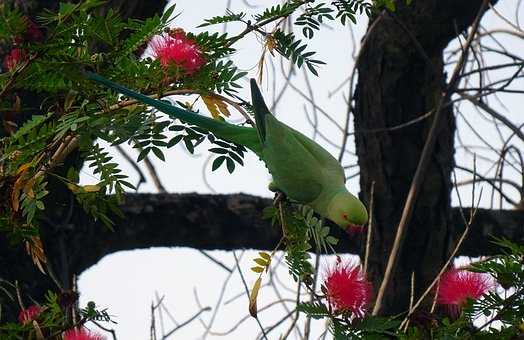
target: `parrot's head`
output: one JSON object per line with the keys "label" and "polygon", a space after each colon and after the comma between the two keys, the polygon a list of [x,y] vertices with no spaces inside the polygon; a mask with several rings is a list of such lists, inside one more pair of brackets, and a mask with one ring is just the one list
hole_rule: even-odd
{"label": "parrot's head", "polygon": [[328,218],[345,230],[349,230],[355,227],[360,227],[367,223],[368,219],[368,213],[366,208],[362,202],[357,198],[346,190],[344,190],[336,194],[331,200],[328,206]]}

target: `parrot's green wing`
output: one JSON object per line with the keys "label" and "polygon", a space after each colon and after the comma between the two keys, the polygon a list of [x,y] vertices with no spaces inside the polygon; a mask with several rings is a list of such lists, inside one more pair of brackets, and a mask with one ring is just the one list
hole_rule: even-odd
{"label": "parrot's green wing", "polygon": [[314,201],[320,194],[322,190],[322,179],[320,175],[322,170],[318,162],[296,137],[292,129],[276,120],[272,115],[265,116],[265,141],[263,145],[262,156],[273,178],[275,186],[289,197],[302,203],[308,203]]}
{"label": "parrot's green wing", "polygon": [[327,177],[330,182],[325,185],[334,186],[344,186],[346,180],[344,171],[338,160],[331,155],[328,151],[323,148],[317,143],[301,133],[297,131],[294,131],[294,134],[297,140],[302,144],[304,148],[308,150],[311,155],[315,158],[320,165],[322,170],[322,174]]}
{"label": "parrot's green wing", "polygon": [[299,132],[278,121],[269,111],[260,92],[255,80],[251,79],[251,88],[252,100],[258,132],[263,148],[263,158],[274,179],[274,185],[293,199],[306,203],[311,202],[319,197],[322,190],[344,186],[345,178],[343,170],[338,161],[328,152],[315,142]]}

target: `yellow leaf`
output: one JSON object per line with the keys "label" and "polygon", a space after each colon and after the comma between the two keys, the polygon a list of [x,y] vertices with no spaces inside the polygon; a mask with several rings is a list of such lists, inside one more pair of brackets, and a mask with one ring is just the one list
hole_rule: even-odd
{"label": "yellow leaf", "polygon": [[254,266],[256,267],[252,267],[251,270],[254,272],[258,273],[262,273],[264,270],[264,268],[262,267]]}
{"label": "yellow leaf", "polygon": [[257,316],[257,299],[259,291],[261,284],[261,277],[259,277],[256,281],[252,289],[249,299],[249,312],[251,316],[256,318]]}
{"label": "yellow leaf", "polygon": [[133,112],[140,106],[137,104],[133,104],[132,105],[128,105],[125,107],[125,111],[126,110],[129,112]]}
{"label": "yellow leaf", "polygon": [[[27,193],[32,186],[32,183],[30,186],[26,186],[30,183],[24,181],[28,176],[24,176],[27,171],[31,165],[31,163],[26,163],[17,168],[16,174],[18,177],[13,186],[11,194],[11,202],[12,210],[16,212],[19,208],[19,200],[22,189]],[[31,182],[34,183],[34,178]]]}
{"label": "yellow leaf", "polygon": [[31,163],[26,163],[22,165],[21,165],[16,172],[15,175],[17,175],[21,174],[21,173],[26,171],[31,165]]}
{"label": "yellow leaf", "polygon": [[87,192],[96,192],[100,191],[101,187],[98,185],[84,185],[82,188]]}
{"label": "yellow leaf", "polygon": [[66,185],[68,189],[72,191],[73,193],[77,193],[79,190],[79,186],[73,183],[67,183]]}
{"label": "yellow leaf", "polygon": [[259,252],[260,257],[268,261],[270,261],[271,257],[271,255],[266,252]]}
{"label": "yellow leaf", "polygon": [[28,253],[31,257],[34,263],[38,268],[41,272],[45,274],[45,271],[42,264],[47,263],[47,259],[44,252],[43,245],[39,236],[32,236],[30,241],[26,242],[26,249]]}
{"label": "yellow leaf", "polygon": [[227,107],[227,104],[218,97],[214,95],[210,94],[212,95],[204,95],[203,94],[202,99],[207,107],[211,114],[214,119],[221,119],[221,115],[228,117],[231,115]]}
{"label": "yellow leaf", "polygon": [[13,189],[11,195],[11,203],[12,209],[14,212],[18,211],[19,207],[19,200],[20,194],[23,184],[22,176],[20,176],[15,182],[13,186]]}
{"label": "yellow leaf", "polygon": [[28,180],[24,186],[23,190],[27,195],[29,198],[33,199],[35,198],[35,194],[33,190],[33,188],[36,178],[33,177]]}
{"label": "yellow leaf", "polygon": [[45,340],[45,338],[41,329],[37,321],[35,320],[33,320],[32,323],[33,327],[35,330],[36,339],[39,340]]}
{"label": "yellow leaf", "polygon": [[263,267],[267,267],[269,263],[263,259],[261,258],[258,258],[254,259],[254,262]]}
{"label": "yellow leaf", "polygon": [[268,51],[274,56],[273,50],[274,51],[277,45],[276,40],[272,35],[268,35],[266,39],[265,45]]}

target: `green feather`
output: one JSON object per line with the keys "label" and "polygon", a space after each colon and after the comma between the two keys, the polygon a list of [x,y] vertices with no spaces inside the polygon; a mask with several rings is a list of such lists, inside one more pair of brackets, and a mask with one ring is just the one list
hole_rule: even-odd
{"label": "green feather", "polygon": [[266,130],[265,117],[271,114],[265,103],[262,95],[259,88],[254,79],[250,79],[250,83],[252,100],[252,104],[254,109],[255,116],[255,120],[257,124],[257,129],[260,139],[262,143],[266,140]]}

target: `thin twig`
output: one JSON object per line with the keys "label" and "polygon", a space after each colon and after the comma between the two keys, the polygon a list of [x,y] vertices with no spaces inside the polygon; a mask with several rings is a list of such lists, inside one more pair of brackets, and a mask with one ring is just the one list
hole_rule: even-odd
{"label": "thin twig", "polygon": [[225,270],[229,272],[232,272],[233,270],[225,265],[224,263],[218,260],[214,257],[210,255],[205,251],[203,250],[199,250],[200,253],[213,262]]}
{"label": "thin twig", "polygon": [[142,171],[138,165],[136,164],[135,160],[130,157],[127,153],[120,145],[116,145],[117,150],[138,174],[139,176],[139,180],[136,186],[137,191],[142,183],[146,183],[146,179]]}
{"label": "thin twig", "polygon": [[374,193],[375,181],[372,181],[370,193],[369,217],[368,228],[366,237],[366,241],[363,272],[365,276],[367,273],[369,255],[370,255],[371,242],[372,238],[373,219],[374,197]]}
{"label": "thin twig", "polygon": [[152,162],[147,155],[143,159],[150,176],[151,176],[152,179],[155,186],[159,192],[160,193],[167,193],[167,191],[160,180],[160,178]]}
{"label": "thin twig", "polygon": [[164,340],[178,330],[187,325],[196,319],[204,312],[210,311],[211,309],[212,308],[208,306],[206,307],[205,307],[199,311],[197,313],[187,320],[183,322],[177,326],[161,338]]}

